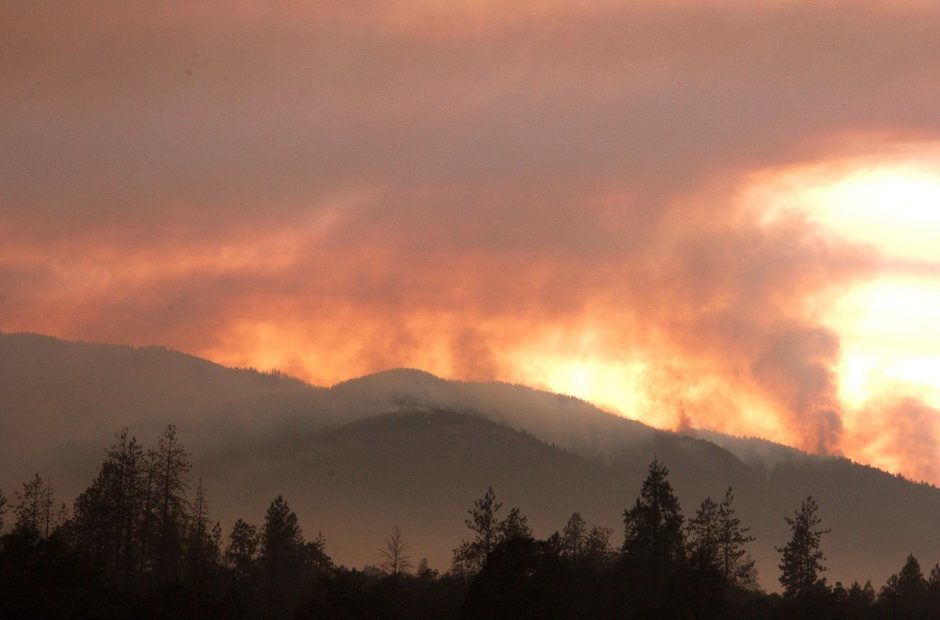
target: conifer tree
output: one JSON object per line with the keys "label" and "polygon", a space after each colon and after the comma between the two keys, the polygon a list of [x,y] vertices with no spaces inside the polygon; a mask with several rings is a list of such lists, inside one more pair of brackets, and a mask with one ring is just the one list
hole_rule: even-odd
{"label": "conifer tree", "polygon": [[4,516],[6,513],[6,509],[7,499],[3,494],[1,489],[0,491],[0,534],[3,530],[4,520]]}
{"label": "conifer tree", "polygon": [[22,491],[16,493],[17,503],[14,509],[17,518],[15,528],[19,530],[33,530],[43,536],[49,536],[53,520],[53,511],[54,497],[52,487],[45,482],[37,472],[32,479],[22,484]]}
{"label": "conifer tree", "polygon": [[595,525],[589,531],[585,539],[582,555],[586,558],[597,561],[605,561],[611,553],[610,539],[613,533],[613,529]]}
{"label": "conifer tree", "polygon": [[473,540],[463,541],[454,551],[453,564],[456,572],[472,575],[479,572],[487,557],[499,542],[500,536],[500,523],[497,516],[502,504],[496,501],[494,490],[490,487],[482,498],[475,501],[473,507],[468,510],[469,517],[464,521],[466,525],[474,534]]}
{"label": "conifer tree", "polygon": [[583,553],[587,537],[587,527],[585,521],[578,512],[574,512],[569,519],[563,529],[560,536],[560,551],[563,556],[573,558],[580,557]]}
{"label": "conifer tree", "polygon": [[241,518],[237,519],[229,536],[229,544],[225,552],[225,560],[234,569],[236,580],[248,577],[257,558],[260,544],[260,533],[257,527],[245,522]]}
{"label": "conifer tree", "polygon": [[940,563],[936,563],[931,570],[928,579],[928,586],[930,590],[940,594]]}
{"label": "conifer tree", "polygon": [[706,498],[701,504],[694,517],[690,518],[687,525],[688,541],[687,545],[689,556],[694,564],[703,568],[708,568],[718,570],[719,566],[718,548],[719,530],[719,508],[711,498]]}
{"label": "conifer tree", "polygon": [[212,525],[209,515],[208,505],[201,478],[198,482],[189,520],[186,541],[186,559],[184,566],[187,582],[193,591],[193,616],[198,617],[204,596],[205,584],[211,577],[219,563],[219,546],[220,530],[218,524]]}
{"label": "conifer tree", "polygon": [[676,594],[682,585],[681,577],[687,566],[683,531],[684,520],[679,502],[668,480],[668,469],[655,459],[650,465],[638,499],[632,508],[624,511],[625,538],[622,549],[624,563],[630,572],[629,577],[632,586],[641,597],[637,604],[642,606],[640,615],[670,617],[679,613],[679,602]]}
{"label": "conifer tree", "polygon": [[683,529],[684,521],[680,505],[668,480],[668,469],[655,460],[649,466],[648,475],[642,486],[640,496],[632,508],[624,512],[625,538],[622,551],[634,561],[651,563],[661,565],[669,563],[681,563],[685,556]]}
{"label": "conifer tree", "polygon": [[499,524],[498,531],[498,537],[500,542],[516,538],[532,539],[532,532],[528,525],[528,521],[526,516],[522,515],[519,508],[513,507],[505,519]]}
{"label": "conifer tree", "polygon": [[817,514],[818,506],[811,496],[805,499],[793,518],[784,518],[791,529],[791,540],[783,547],[776,548],[781,555],[780,569],[781,573],[779,580],[783,588],[784,598],[794,598],[814,592],[821,585],[825,583],[820,574],[826,570],[824,563],[825,557],[820,547],[822,536],[831,530],[820,528],[821,520]]}
{"label": "conifer tree", "polygon": [[132,575],[140,552],[140,526],[143,498],[143,449],[125,428],[118,434],[90,487],[80,494],[74,505],[73,528],[78,538],[98,562],[116,573],[126,580]]}
{"label": "conifer tree", "polygon": [[741,587],[752,585],[756,582],[754,562],[743,546],[756,539],[749,534],[750,528],[743,526],[736,515],[733,503],[734,495],[730,486],[718,508],[717,521],[717,557],[719,569],[726,582],[731,585]]}
{"label": "conifer tree", "polygon": [[579,512],[574,512],[566,523],[562,531],[555,534],[551,539],[556,546],[558,554],[569,559],[600,561],[605,560],[610,550],[609,540],[613,530],[597,526],[588,529],[587,524]]}
{"label": "conifer tree", "polygon": [[161,583],[174,581],[178,578],[181,565],[186,514],[186,497],[187,481],[186,476],[190,468],[189,455],[177,438],[175,425],[168,425],[160,437],[154,468],[155,514],[156,518],[154,556],[157,581]]}
{"label": "conifer tree", "polygon": [[917,598],[926,593],[928,586],[928,581],[924,576],[918,561],[912,554],[909,554],[900,572],[889,577],[882,593],[889,596],[897,596],[907,598]]}
{"label": "conifer tree", "polygon": [[263,595],[263,616],[273,618],[290,617],[296,602],[302,594],[302,586],[305,580],[304,567],[304,542],[302,533],[296,514],[291,510],[282,496],[278,495],[272,502],[267,511],[261,541],[259,565]]}

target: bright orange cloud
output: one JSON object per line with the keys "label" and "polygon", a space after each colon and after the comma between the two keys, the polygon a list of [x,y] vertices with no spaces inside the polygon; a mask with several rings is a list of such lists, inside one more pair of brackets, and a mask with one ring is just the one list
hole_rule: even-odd
{"label": "bright orange cloud", "polygon": [[[838,235],[829,221],[773,203],[793,196],[791,180],[820,200],[849,200],[829,181],[857,173],[862,156],[892,162],[903,148],[940,141],[940,92],[940,44],[928,25],[940,22],[940,8],[932,4],[744,3],[525,3],[508,7],[487,2],[346,5],[240,2],[222,11],[212,3],[140,8],[102,1],[71,7],[3,8],[0,30],[0,329],[38,331],[68,337],[172,346],[231,364],[276,367],[322,384],[393,366],[418,366],[445,376],[537,384],[583,396],[624,413],[667,427],[696,426],[767,437],[816,451],[838,452],[920,476],[936,476],[924,443],[903,451],[901,438],[934,420],[935,411],[900,387],[884,401],[847,402],[846,352],[859,351],[859,336],[836,310],[885,270],[886,250],[866,238]],[[859,407],[889,427],[891,411],[907,411],[896,441],[877,442],[858,433]]]}

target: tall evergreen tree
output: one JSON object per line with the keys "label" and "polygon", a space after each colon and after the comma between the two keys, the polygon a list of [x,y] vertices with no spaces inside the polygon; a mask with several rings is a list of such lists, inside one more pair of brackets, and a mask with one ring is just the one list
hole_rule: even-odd
{"label": "tall evergreen tree", "polygon": [[15,528],[19,530],[32,530],[43,536],[49,536],[53,520],[54,493],[51,486],[37,473],[33,478],[22,485],[22,491],[16,493],[17,504],[14,508],[16,519]]}
{"label": "tall evergreen tree", "polygon": [[556,542],[559,555],[569,559],[599,561],[605,560],[610,550],[609,538],[612,534],[612,530],[598,526],[594,526],[588,529],[587,524],[579,512],[574,512],[566,523],[562,531],[553,537]]}
{"label": "tall evergreen tree", "polygon": [[721,503],[718,507],[717,520],[717,557],[719,569],[726,582],[733,586],[742,587],[754,585],[756,581],[755,568],[755,563],[743,546],[755,540],[753,536],[749,535],[750,528],[743,526],[734,509],[734,494],[729,486]]}
{"label": "tall evergreen tree", "polygon": [[685,559],[685,549],[683,531],[684,518],[678,501],[668,480],[668,469],[655,460],[649,466],[648,475],[642,486],[640,496],[633,507],[624,511],[625,539],[623,545],[624,554],[639,562],[649,562],[653,564],[680,563]]}
{"label": "tall evergreen tree", "polygon": [[918,560],[911,554],[909,554],[899,573],[891,575],[888,579],[883,592],[887,595],[914,599],[922,596],[927,592],[928,586],[928,581],[924,576]]}
{"label": "tall evergreen tree", "polygon": [[123,429],[116,437],[91,486],[79,495],[74,504],[73,528],[77,537],[94,558],[126,582],[132,577],[140,554],[140,525],[144,498],[143,479],[144,452],[137,440],[129,436],[127,429]]}
{"label": "tall evergreen tree", "polygon": [[160,437],[155,461],[153,490],[155,494],[154,511],[156,519],[155,526],[154,554],[156,578],[159,583],[173,582],[178,579],[182,561],[183,541],[185,531],[187,475],[190,468],[189,456],[176,436],[176,426],[168,425]]}
{"label": "tall evergreen tree", "polygon": [[221,534],[218,524],[212,525],[209,515],[208,505],[201,478],[198,482],[188,525],[184,570],[187,585],[191,588],[193,597],[193,616],[198,618],[204,602],[206,586],[215,573],[219,563],[219,546]]}
{"label": "tall evergreen tree", "polygon": [[820,547],[822,536],[831,530],[820,528],[821,520],[817,514],[818,506],[811,496],[805,499],[793,518],[784,518],[791,530],[791,540],[783,547],[776,548],[781,555],[780,569],[781,573],[779,580],[783,588],[784,597],[793,598],[811,594],[825,583],[820,574],[826,570],[825,557]]}
{"label": "tall evergreen tree", "polygon": [[589,559],[602,562],[606,561],[611,554],[611,550],[610,539],[613,533],[613,529],[595,525],[588,532],[585,538],[582,556]]}
{"label": "tall evergreen tree", "polygon": [[527,516],[521,514],[520,508],[513,507],[505,519],[499,524],[498,531],[499,542],[515,538],[523,538],[528,539],[532,538],[532,532],[528,524]]}
{"label": "tall evergreen tree", "polygon": [[465,540],[454,550],[453,565],[456,572],[471,575],[476,574],[481,568],[487,557],[499,542],[500,536],[500,522],[498,518],[498,513],[503,504],[496,501],[494,490],[490,486],[483,497],[475,501],[473,506],[468,511],[468,517],[465,521],[466,526],[473,532],[474,536],[472,540]]}
{"label": "tall evergreen tree", "polygon": [[277,618],[286,618],[291,616],[297,602],[303,595],[303,585],[305,581],[305,559],[303,535],[296,515],[289,507],[283,497],[279,495],[272,502],[267,511],[261,541],[259,564],[262,592],[262,611],[264,617]]}
{"label": "tall evergreen tree", "polygon": [[142,502],[138,537],[140,548],[138,555],[138,576],[142,580],[145,574],[154,568],[154,549],[156,545],[157,519],[157,513],[156,509],[159,503],[157,495],[157,489],[158,451],[149,448],[144,458],[143,465],[144,470],[143,479]]}
{"label": "tall evergreen tree", "polygon": [[239,518],[237,519],[229,536],[229,543],[225,552],[225,560],[233,569],[236,580],[243,579],[249,575],[258,556],[261,535],[257,527],[246,522]]}
{"label": "tall evergreen tree", "polygon": [[940,563],[934,565],[930,572],[928,579],[928,588],[932,591],[940,595]]}
{"label": "tall evergreen tree", "polygon": [[560,551],[563,556],[571,558],[581,557],[584,550],[587,537],[587,528],[586,523],[578,512],[574,512],[569,519],[563,529],[560,536]]}
{"label": "tall evergreen tree", "polygon": [[705,568],[719,570],[719,560],[718,550],[719,540],[719,507],[711,498],[705,498],[697,510],[695,516],[689,519],[687,526],[687,548],[690,560],[696,565]]}
{"label": "tall evergreen tree", "polygon": [[684,520],[680,505],[668,480],[668,469],[655,459],[649,466],[647,477],[643,483],[640,495],[633,507],[624,511],[625,538],[622,549],[624,563],[629,571],[628,577],[640,598],[634,605],[639,606],[641,615],[664,616],[680,614],[677,593],[681,586],[681,577],[686,568],[685,545],[683,531]]}

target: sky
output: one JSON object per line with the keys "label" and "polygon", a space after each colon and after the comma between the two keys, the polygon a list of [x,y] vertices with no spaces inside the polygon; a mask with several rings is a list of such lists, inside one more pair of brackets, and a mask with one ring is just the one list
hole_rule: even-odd
{"label": "sky", "polygon": [[818,453],[837,454],[940,485],[940,4],[933,2],[552,1],[166,2],[87,1],[82,3],[0,0],[0,329],[116,343],[165,345],[230,365],[278,369],[322,386],[391,367],[418,367],[450,379],[518,382],[578,396],[617,413],[668,429],[696,427],[771,439]]}

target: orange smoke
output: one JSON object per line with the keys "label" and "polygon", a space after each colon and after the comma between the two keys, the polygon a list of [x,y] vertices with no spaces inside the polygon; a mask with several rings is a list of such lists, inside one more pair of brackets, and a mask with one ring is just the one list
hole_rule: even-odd
{"label": "orange smoke", "polygon": [[[851,168],[864,176],[911,144],[940,142],[940,108],[910,103],[940,100],[940,47],[925,24],[940,23],[940,8],[929,3],[897,9],[885,1],[852,3],[852,19],[823,5],[724,3],[720,12],[699,3],[524,3],[508,8],[492,3],[375,3],[367,7],[244,2],[222,12],[211,3],[128,9],[103,0],[67,7],[7,8],[0,22],[0,277],[0,328],[115,342],[164,344],[232,365],[278,368],[322,385],[393,366],[417,366],[447,377],[527,383],[567,392],[663,427],[695,426],[766,437],[818,452],[839,453],[937,481],[932,446],[905,438],[936,427],[935,402],[919,399],[907,384],[848,403],[844,389],[866,341],[836,309],[851,291],[885,274],[886,250],[787,204],[796,194],[780,184],[810,188]],[[932,263],[904,255],[891,268],[914,266],[929,277]],[[858,410],[877,419],[878,437],[861,431]]]}

